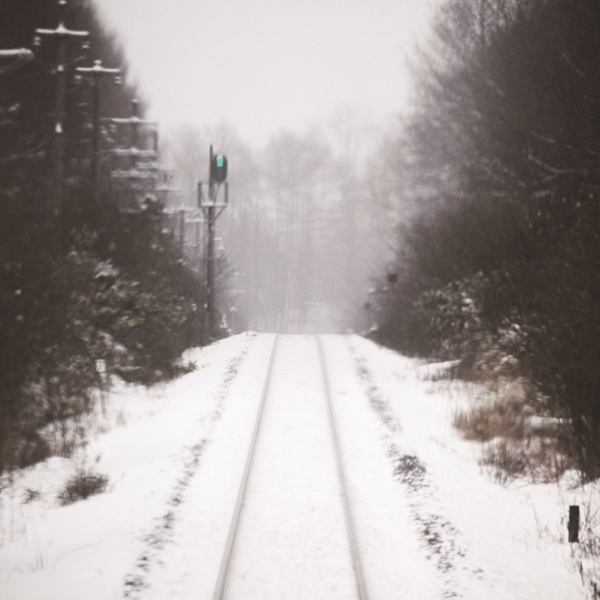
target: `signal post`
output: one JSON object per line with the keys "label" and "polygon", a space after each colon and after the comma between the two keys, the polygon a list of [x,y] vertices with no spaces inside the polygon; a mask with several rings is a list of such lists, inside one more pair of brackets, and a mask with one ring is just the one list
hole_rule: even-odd
{"label": "signal post", "polygon": [[[212,146],[210,146],[209,161],[208,197],[204,195],[202,181],[198,185],[198,204],[203,211],[207,226],[206,277],[206,294],[207,328],[211,339],[216,338],[218,325],[215,299],[216,295],[215,274],[215,263],[214,240],[215,224],[216,220],[228,205],[227,162],[226,156],[220,153],[214,154]],[[219,198],[221,189],[223,189],[223,198]]]}

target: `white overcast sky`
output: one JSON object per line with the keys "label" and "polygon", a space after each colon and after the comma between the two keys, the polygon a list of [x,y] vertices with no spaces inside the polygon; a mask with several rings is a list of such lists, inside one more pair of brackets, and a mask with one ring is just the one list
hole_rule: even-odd
{"label": "white overcast sky", "polygon": [[95,0],[108,21],[124,43],[128,63],[150,105],[150,115],[166,127],[185,122],[203,126],[226,122],[234,126],[250,145],[263,144],[269,136],[283,130],[301,133],[314,121],[327,119],[337,107],[350,104],[368,110],[376,121],[399,112],[406,104],[410,86],[404,59],[414,46],[415,38],[423,34],[429,15],[429,0]]}

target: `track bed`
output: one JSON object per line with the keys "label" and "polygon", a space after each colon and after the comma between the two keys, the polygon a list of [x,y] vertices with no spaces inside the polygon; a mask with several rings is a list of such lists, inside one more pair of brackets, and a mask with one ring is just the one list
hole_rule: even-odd
{"label": "track bed", "polygon": [[265,600],[289,597],[308,600],[357,598],[357,588],[344,509],[344,492],[338,474],[336,450],[329,418],[328,400],[316,337],[280,337],[274,360],[255,448],[223,591],[214,596],[233,599],[259,596]]}

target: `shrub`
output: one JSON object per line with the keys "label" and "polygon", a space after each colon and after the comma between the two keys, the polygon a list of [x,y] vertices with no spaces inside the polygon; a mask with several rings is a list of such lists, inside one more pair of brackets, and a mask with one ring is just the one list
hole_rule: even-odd
{"label": "shrub", "polygon": [[28,467],[51,456],[51,450],[48,443],[35,429],[31,424],[19,422],[15,423],[4,421],[0,426],[0,471],[5,470],[9,471],[15,469]]}
{"label": "shrub", "polygon": [[109,478],[105,475],[90,472],[82,469],[69,479],[59,493],[58,496],[59,501],[62,506],[68,505],[96,494],[103,493],[107,487]]}
{"label": "shrub", "polygon": [[480,463],[488,468],[493,479],[499,483],[506,484],[516,479],[522,478],[535,482],[548,483],[558,481],[562,475],[573,467],[573,462],[565,453],[564,445],[560,436],[547,439],[533,434],[531,437],[517,440],[498,438],[483,446],[482,456]]}

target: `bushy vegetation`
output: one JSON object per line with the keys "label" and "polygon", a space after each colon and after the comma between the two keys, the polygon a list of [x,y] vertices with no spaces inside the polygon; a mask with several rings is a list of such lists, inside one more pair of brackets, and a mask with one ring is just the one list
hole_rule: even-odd
{"label": "bushy vegetation", "polygon": [[80,500],[84,500],[91,496],[105,492],[108,485],[108,476],[84,470],[81,470],[71,477],[65,484],[58,494],[58,500],[62,506],[72,504]]}
{"label": "bushy vegetation", "polygon": [[[56,45],[46,39],[34,62],[0,65],[0,472],[34,463],[56,450],[44,434],[50,424],[71,423],[91,409],[95,390],[102,384],[95,361],[104,359],[108,375],[117,375],[128,381],[150,384],[173,377],[193,367],[179,361],[184,349],[207,342],[204,329],[203,284],[185,265],[180,252],[162,221],[160,211],[126,214],[119,212],[107,182],[110,168],[108,149],[119,143],[118,132],[102,127],[102,203],[94,206],[90,187],[91,101],[89,85],[75,85],[73,67],[101,57],[106,65],[125,67],[117,42],[102,28],[91,2],[70,0],[67,16],[68,28],[89,30],[92,48],[85,62],[77,62],[82,48],[78,42],[69,45],[65,122],[64,205],[57,217],[51,194],[51,161],[54,124],[53,115],[55,79],[51,68],[56,59]],[[41,0],[6,0],[1,8],[0,48],[30,47],[36,27],[56,28],[59,4]],[[105,85],[102,98],[103,115],[129,117],[135,89],[130,86]]]}
{"label": "bushy vegetation", "polygon": [[481,442],[481,464],[488,468],[495,481],[505,484],[519,478],[534,482],[556,482],[568,470],[574,468],[574,462],[569,455],[564,427],[560,420],[550,415],[545,404],[539,397],[531,384],[525,378],[505,379],[501,385],[485,384],[472,406],[455,414],[453,423],[466,439]]}
{"label": "bushy vegetation", "polygon": [[592,0],[447,0],[439,10],[432,42],[415,67],[418,84],[417,105],[396,144],[395,168],[402,176],[403,192],[420,206],[411,222],[402,229],[393,283],[381,282],[378,339],[412,355],[459,360],[462,376],[485,378],[490,356],[498,354],[516,364],[517,375],[526,378],[546,401],[546,409],[568,426],[564,445],[585,480],[600,477],[600,325],[599,232],[600,81],[596,75],[600,44],[597,33],[600,20],[600,4]]}

